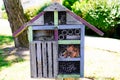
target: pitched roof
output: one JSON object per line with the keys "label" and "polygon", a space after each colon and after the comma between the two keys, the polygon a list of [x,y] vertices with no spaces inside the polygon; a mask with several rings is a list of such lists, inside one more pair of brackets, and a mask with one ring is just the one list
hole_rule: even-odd
{"label": "pitched roof", "polygon": [[13,36],[16,37],[22,33],[26,28],[27,30],[27,27],[39,18],[47,11],[55,11],[53,10],[61,11],[65,11],[70,15],[72,16],[77,20],[83,23],[83,24],[91,29],[98,34],[102,36],[105,34],[94,26],[89,23],[85,20],[79,16],[77,16],[77,15],[66,8],[58,3],[54,3],[52,4],[45,9],[44,10],[44,11],[40,13],[28,22],[21,26],[18,30],[13,33]]}

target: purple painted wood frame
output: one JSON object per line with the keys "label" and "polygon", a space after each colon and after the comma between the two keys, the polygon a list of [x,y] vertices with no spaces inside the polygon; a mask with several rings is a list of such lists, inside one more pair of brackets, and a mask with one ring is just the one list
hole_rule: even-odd
{"label": "purple painted wood frame", "polygon": [[58,29],[56,27],[54,30],[54,37],[55,41],[58,41]]}
{"label": "purple painted wood frame", "polygon": [[31,20],[28,22],[24,24],[17,30],[13,33],[13,37],[16,37],[26,29],[27,29],[28,25],[32,23],[44,14],[45,12],[44,11],[40,13]]}

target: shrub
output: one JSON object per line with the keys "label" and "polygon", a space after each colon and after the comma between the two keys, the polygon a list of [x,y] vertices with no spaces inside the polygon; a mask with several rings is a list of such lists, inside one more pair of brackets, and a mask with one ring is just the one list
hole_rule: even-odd
{"label": "shrub", "polygon": [[71,7],[76,1],[80,1],[78,0],[63,0],[62,4],[67,7],[67,8],[71,10],[72,8]]}
{"label": "shrub", "polygon": [[2,13],[2,18],[4,19],[8,19],[7,13],[4,11]]}
{"label": "shrub", "polygon": [[27,20],[28,21],[34,17],[46,8],[49,4],[47,3],[42,6],[35,7],[31,7],[25,10],[25,16]]}
{"label": "shrub", "polygon": [[90,23],[100,29],[104,32],[105,32],[105,35],[111,37],[113,37],[116,32],[116,27],[117,27],[116,25],[120,23],[120,4],[119,0],[110,0],[112,1],[104,0],[84,0],[80,2],[78,1],[73,4],[72,9],[76,14],[82,17]]}

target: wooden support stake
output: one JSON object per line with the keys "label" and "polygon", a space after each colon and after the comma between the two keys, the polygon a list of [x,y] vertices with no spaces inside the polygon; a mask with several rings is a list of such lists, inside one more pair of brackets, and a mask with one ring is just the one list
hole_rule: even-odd
{"label": "wooden support stake", "polygon": [[58,79],[54,79],[57,80],[81,80],[78,78],[56,78]]}

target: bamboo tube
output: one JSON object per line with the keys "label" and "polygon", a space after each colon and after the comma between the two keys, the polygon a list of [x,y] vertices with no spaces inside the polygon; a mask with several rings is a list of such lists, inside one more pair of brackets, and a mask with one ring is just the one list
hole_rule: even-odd
{"label": "bamboo tube", "polygon": [[66,30],[62,30],[61,34],[62,32],[62,35],[67,35],[68,33],[68,31]]}
{"label": "bamboo tube", "polygon": [[64,40],[65,38],[66,37],[62,34],[59,35],[59,40]]}
{"label": "bamboo tube", "polygon": [[68,30],[68,35],[73,35],[73,30]]}
{"label": "bamboo tube", "polygon": [[74,31],[75,35],[80,35],[80,30],[79,29],[75,29]]}

